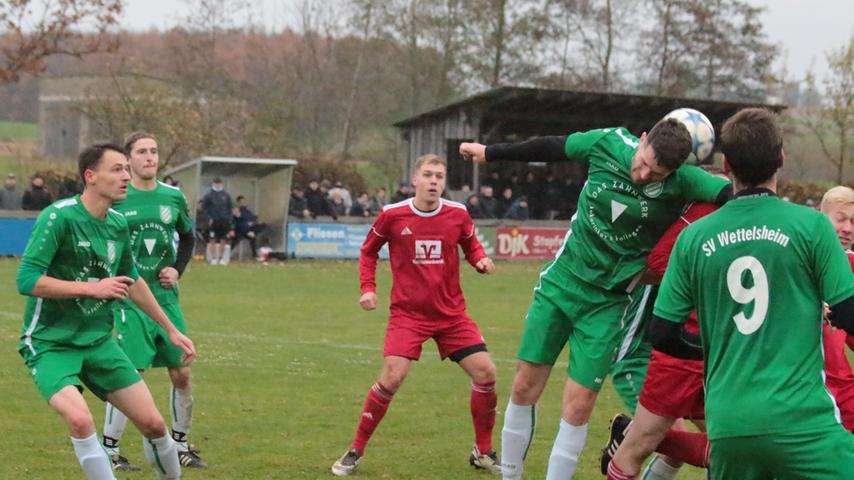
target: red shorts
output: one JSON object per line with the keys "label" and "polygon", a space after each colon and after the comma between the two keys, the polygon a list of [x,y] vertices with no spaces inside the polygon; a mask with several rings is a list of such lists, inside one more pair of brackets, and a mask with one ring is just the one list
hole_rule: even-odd
{"label": "red shorts", "polygon": [[687,360],[676,358],[653,349],[645,379],[638,402],[645,408],[656,415],[672,418],[684,418],[701,419],[705,418],[704,407],[703,360]]}
{"label": "red shorts", "polygon": [[394,316],[389,319],[384,342],[383,356],[399,356],[415,360],[420,358],[423,343],[432,337],[437,344],[440,357],[444,359],[463,349],[486,344],[476,324],[467,316],[461,316],[456,318],[438,321],[420,320],[399,316]]}

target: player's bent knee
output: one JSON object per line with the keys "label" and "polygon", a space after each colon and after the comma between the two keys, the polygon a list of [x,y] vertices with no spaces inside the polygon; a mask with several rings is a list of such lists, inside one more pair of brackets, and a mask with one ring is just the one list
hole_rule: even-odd
{"label": "player's bent knee", "polygon": [[155,411],[138,420],[135,424],[144,437],[151,439],[152,438],[159,438],[167,434],[165,422],[160,414]]}
{"label": "player's bent knee", "polygon": [[63,415],[72,436],[76,438],[84,438],[90,436],[95,430],[94,420],[88,409],[80,408],[67,412]]}
{"label": "player's bent knee", "polygon": [[170,379],[174,387],[182,390],[188,388],[190,384],[190,375],[191,371],[190,367],[184,367],[180,368],[169,368]]}

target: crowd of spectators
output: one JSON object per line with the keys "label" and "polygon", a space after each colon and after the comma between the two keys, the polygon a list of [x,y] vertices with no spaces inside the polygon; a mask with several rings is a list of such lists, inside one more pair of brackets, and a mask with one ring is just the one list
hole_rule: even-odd
{"label": "crowd of spectators", "polygon": [[[318,217],[328,216],[335,220],[341,217],[360,217],[367,218],[377,216],[385,205],[389,203],[386,188],[376,188],[371,196],[368,192],[359,192],[355,199],[349,189],[340,181],[331,182],[324,179],[311,179],[305,188],[293,187],[291,195],[289,209],[289,216],[304,219],[314,219]],[[402,182],[391,203],[403,200],[414,195],[409,184]]]}
{"label": "crowd of spectators", "polygon": [[13,173],[8,173],[3,186],[0,190],[0,210],[16,210],[39,211],[48,206],[58,199],[67,198],[82,193],[82,184],[74,177],[66,177],[56,180],[56,197],[47,187],[45,177],[37,173],[31,177],[29,187],[22,191],[18,187],[17,176]]}
{"label": "crowd of spectators", "polygon": [[[571,179],[559,179],[549,172],[539,179],[534,172],[529,172],[522,178],[515,174],[502,177],[499,172],[494,172],[482,182],[478,192],[474,192],[469,184],[465,184],[459,189],[445,189],[444,197],[465,204],[472,217],[476,219],[508,219],[517,220],[540,219],[568,219],[574,213],[582,184]],[[331,217],[334,221],[341,217],[373,217],[378,215],[384,205],[398,202],[414,196],[413,187],[407,182],[401,182],[389,200],[385,188],[374,189],[373,195],[363,191],[355,195],[341,182],[314,178],[304,187],[297,186],[292,189],[289,212],[290,216],[302,219],[315,219],[319,217]]]}

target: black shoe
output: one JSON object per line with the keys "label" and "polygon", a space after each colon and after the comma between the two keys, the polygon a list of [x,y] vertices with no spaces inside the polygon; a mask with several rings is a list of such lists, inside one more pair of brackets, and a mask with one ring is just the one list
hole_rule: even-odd
{"label": "black shoe", "polygon": [[361,456],[355,448],[348,451],[332,465],[331,470],[334,475],[339,476],[347,476],[353,473],[360,461]]}
{"label": "black shoe", "polygon": [[607,475],[608,466],[620,445],[623,441],[627,430],[631,422],[631,418],[624,414],[617,414],[611,419],[609,428],[610,430],[609,440],[606,446],[602,451],[600,459],[600,470],[603,475]]}
{"label": "black shoe", "polygon": [[128,459],[118,454],[111,454],[110,457],[113,469],[113,470],[118,471],[123,471],[127,472],[132,471],[138,471],[142,470],[140,466],[135,465],[129,462]]}
{"label": "black shoe", "polygon": [[480,452],[476,445],[475,445],[470,455],[469,460],[470,465],[478,469],[482,469],[494,474],[501,474],[501,465],[498,459],[497,454],[494,449],[490,450],[489,452],[483,453]]}
{"label": "black shoe", "polygon": [[182,467],[191,468],[199,468],[201,469],[206,468],[209,466],[197,455],[197,451],[190,449],[185,451],[181,451],[179,450],[178,454],[179,462]]}

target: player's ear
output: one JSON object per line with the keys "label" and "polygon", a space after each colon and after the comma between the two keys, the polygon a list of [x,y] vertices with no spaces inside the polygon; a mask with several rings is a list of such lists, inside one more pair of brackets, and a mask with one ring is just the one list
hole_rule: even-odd
{"label": "player's ear", "polygon": [[785,158],[785,154],[783,150],[781,149],[778,168],[782,168],[784,164]]}
{"label": "player's ear", "polygon": [[732,170],[725,156],[723,158],[723,169],[726,174],[731,174]]}

